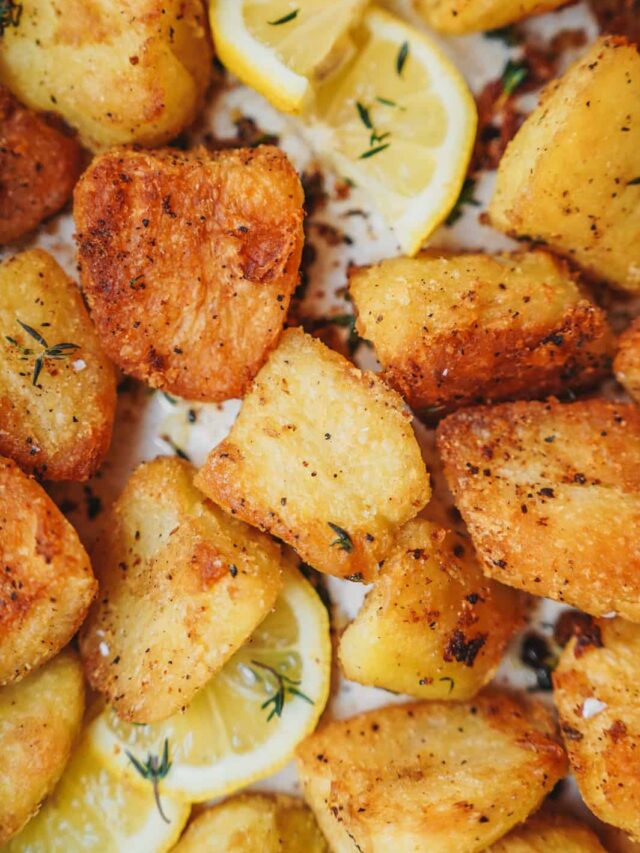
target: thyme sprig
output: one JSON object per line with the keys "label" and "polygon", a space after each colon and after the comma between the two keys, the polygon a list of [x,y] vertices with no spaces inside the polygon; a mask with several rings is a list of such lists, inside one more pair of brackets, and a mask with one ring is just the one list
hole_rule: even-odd
{"label": "thyme sprig", "polygon": [[[316,703],[298,688],[301,683],[301,680],[295,680],[279,672],[273,667],[257,660],[251,660],[252,665],[270,673],[276,679],[276,689],[269,698],[262,703],[261,710],[268,710],[267,721],[269,723],[274,716],[281,717],[288,694],[302,699],[312,705]],[[252,670],[258,680],[262,680],[259,674]]]}
{"label": "thyme sprig", "polygon": [[[17,322],[25,332],[44,349],[35,359],[32,377],[32,385],[37,386],[38,380],[44,364],[47,359],[59,360],[67,358],[73,351],[79,349],[79,345],[74,343],[65,342],[49,345],[43,335],[32,327],[18,319]],[[6,335],[5,338],[8,342],[19,349],[21,353],[21,360],[26,360],[30,357],[35,354],[34,350],[23,346],[13,337]]]}
{"label": "thyme sprig", "polygon": [[369,149],[359,155],[359,159],[367,159],[384,150],[389,147],[390,143],[384,143],[384,140],[390,136],[392,132],[379,133],[376,129],[371,116],[369,108],[361,102],[357,101],[356,108],[360,119],[365,128],[370,131],[369,145]]}
{"label": "thyme sprig", "polygon": [[300,9],[296,8],[289,13],[273,21],[268,21],[267,23],[272,26],[277,26],[285,24],[293,20],[299,15]]}
{"label": "thyme sprig", "polygon": [[343,528],[332,522],[327,522],[328,526],[337,534],[337,538],[331,543],[331,547],[336,547],[348,553],[351,553],[353,549],[353,543],[350,536]]}
{"label": "thyme sprig", "polygon": [[5,29],[11,26],[18,28],[23,10],[23,4],[14,2],[14,0],[0,0],[0,37],[4,34]]}
{"label": "thyme sprig", "polygon": [[156,754],[148,753],[146,762],[144,764],[132,754],[129,750],[125,750],[127,757],[142,778],[151,782],[155,801],[159,813],[164,822],[168,824],[171,822],[165,814],[162,808],[159,791],[159,782],[167,776],[172,765],[172,763],[169,758],[169,745],[168,738],[165,738],[161,760]]}

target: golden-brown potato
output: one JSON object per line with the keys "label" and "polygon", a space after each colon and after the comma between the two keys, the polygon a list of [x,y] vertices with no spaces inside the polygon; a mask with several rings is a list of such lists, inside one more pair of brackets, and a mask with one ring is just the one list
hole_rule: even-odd
{"label": "golden-brown potato", "polygon": [[192,483],[194,470],[190,464],[175,457],[161,457],[138,467],[104,521],[103,531],[94,548],[94,564],[101,591],[80,634],[80,649],[89,683],[105,695],[121,718],[136,722],[152,722],[166,718],[183,707],[236,650],[271,609],[282,584],[280,548],[266,536],[222,512],[203,497]]}
{"label": "golden-brown potato", "polygon": [[488,848],[487,853],[606,853],[597,836],[588,826],[573,818],[543,810],[529,819],[506,836]]}
{"label": "golden-brown potato", "polygon": [[446,473],[486,574],[509,585],[568,603],[599,616],[615,609],[631,621],[640,621],[640,411],[635,406],[592,399],[566,404],[555,401],[510,403],[459,411],[447,417],[438,427],[438,445],[444,460]]}
{"label": "golden-brown potato", "polygon": [[71,638],[83,620],[96,591],[96,584],[88,557],[75,531],[37,482],[25,475],[13,461],[0,457],[0,686],[20,679],[57,653]]}
{"label": "golden-brown potato", "polygon": [[350,277],[350,291],[358,311],[357,332],[373,343],[384,370],[383,377],[406,398],[413,409],[449,410],[466,404],[520,397],[533,397],[587,385],[602,377],[610,365],[611,340],[604,313],[584,297],[565,264],[544,251],[491,255],[477,254],[388,259],[370,267],[357,269]]}
{"label": "golden-brown potato", "polygon": [[328,853],[329,849],[317,825],[313,815],[303,801],[284,795],[269,796],[261,794],[244,794],[223,802],[199,814],[189,826],[177,845],[173,849],[173,853]]}
{"label": "golden-brown potato", "polygon": [[54,124],[50,119],[20,105],[4,86],[0,86],[0,187],[0,244],[18,239],[36,227],[40,222],[60,209],[70,197],[75,183],[81,171],[82,151],[76,139]]}
{"label": "golden-brown potato", "polygon": [[74,652],[67,650],[18,683],[0,688],[0,752],[2,759],[0,774],[0,844],[17,833],[38,809],[41,802],[51,791],[62,774],[76,736],[80,729],[84,708],[84,686],[81,666]]}
{"label": "golden-brown potato", "polygon": [[348,679],[425,699],[468,699],[490,680],[497,668],[507,643],[523,617],[522,597],[516,592],[484,577],[469,540],[458,533],[446,530],[423,519],[415,519],[403,528],[360,612],[341,637],[338,657]]}
{"label": "golden-brown potato", "polygon": [[505,694],[487,693],[466,704],[434,702],[386,707],[346,720],[333,722],[311,735],[298,749],[298,763],[305,794],[334,853],[388,853],[392,851],[427,850],[431,853],[473,853],[484,849],[535,810],[548,791],[566,771],[566,757],[557,739],[551,714],[539,703],[522,703]]}
{"label": "golden-brown potato", "polygon": [[18,26],[7,27],[0,42],[0,79],[26,104],[35,109],[56,111],[73,127],[77,128],[84,143],[93,149],[134,142],[146,145],[158,145],[178,135],[195,117],[210,78],[211,52],[203,4],[198,0],[129,0],[124,4],[107,0],[21,0],[22,11]]}
{"label": "golden-brown potato", "polygon": [[3,331],[0,349],[0,453],[14,459],[26,471],[48,480],[86,480],[98,469],[110,445],[116,402],[116,382],[115,371],[103,352],[79,291],[52,257],[42,250],[36,249],[12,257],[0,266],[0,327]]}
{"label": "golden-brown potato", "polygon": [[228,438],[214,448],[195,483],[216,502],[244,520],[274,534],[293,546],[302,558],[321,572],[358,580],[370,580],[376,575],[378,562],[386,555],[400,526],[418,513],[430,496],[429,478],[406,412],[399,397],[374,375],[361,372],[346,359],[298,329],[289,329],[256,378]]}
{"label": "golden-brown potato", "polygon": [[472,32],[499,28],[529,16],[543,13],[562,6],[568,0],[414,0],[415,8],[433,28],[444,33],[458,35]]}
{"label": "golden-brown potato", "polygon": [[640,318],[637,318],[620,337],[618,342],[619,348],[613,363],[614,371],[617,379],[637,402],[640,402]]}
{"label": "golden-brown potato", "polygon": [[218,401],[242,395],[280,335],[291,295],[296,286],[303,239],[302,185],[285,155],[277,149],[266,146],[208,154],[203,148],[193,152],[115,150],[95,159],[76,187],[73,210],[78,231],[81,282],[105,350],[126,373],[185,398]]}
{"label": "golden-brown potato", "polygon": [[509,145],[499,165],[496,188],[489,210],[492,225],[510,234],[541,240],[573,259],[592,275],[631,291],[640,291],[640,83],[640,54],[635,46],[618,37],[599,39],[560,79],[549,86],[536,109],[532,112]]}
{"label": "golden-brown potato", "polygon": [[637,760],[640,750],[640,627],[618,618],[596,620],[589,631],[583,631],[565,647],[553,677],[555,702],[561,717],[561,727],[570,761],[582,795],[589,808],[602,820],[623,829],[640,842],[640,767]]}

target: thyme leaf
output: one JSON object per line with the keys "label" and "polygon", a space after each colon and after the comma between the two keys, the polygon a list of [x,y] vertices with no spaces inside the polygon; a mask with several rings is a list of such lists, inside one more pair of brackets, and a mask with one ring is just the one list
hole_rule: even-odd
{"label": "thyme leaf", "polygon": [[628,181],[626,185],[631,186],[640,185],[640,176],[639,176]]}
{"label": "thyme leaf", "polygon": [[359,155],[359,159],[367,159],[381,152],[389,147],[391,143],[386,143],[373,148],[371,148]]}
{"label": "thyme leaf", "polygon": [[176,456],[179,458],[187,461],[191,461],[187,453],[180,447],[176,443],[170,435],[166,434],[162,434],[160,437],[164,442],[170,446]]}
{"label": "thyme leaf", "polygon": [[373,125],[370,116],[368,108],[360,102],[356,101],[356,106],[359,116],[362,122],[367,129],[373,129]]}
{"label": "thyme leaf", "polygon": [[376,101],[383,105],[394,108],[396,108],[402,111],[406,111],[406,107],[405,107],[390,99],[380,96],[376,96]]}
{"label": "thyme leaf", "polygon": [[452,692],[455,686],[455,682],[453,678],[449,677],[442,677],[438,679],[441,682],[449,682],[449,694]]}
{"label": "thyme leaf", "polygon": [[397,74],[401,77],[405,65],[409,55],[409,43],[406,41],[404,41],[401,46],[398,52],[396,59],[396,68]]}
{"label": "thyme leaf", "polygon": [[49,346],[43,336],[32,327],[18,319],[17,321],[20,326],[35,340],[42,346],[46,349]]}
{"label": "thyme leaf", "polygon": [[328,526],[337,534],[337,538],[331,543],[331,547],[336,547],[348,553],[351,553],[353,549],[353,543],[348,533],[343,528],[332,522],[327,522]]}
{"label": "thyme leaf", "polygon": [[[268,710],[267,719],[269,723],[274,716],[281,717],[286,700],[286,696],[290,695],[298,697],[313,705],[314,701],[299,689],[300,680],[295,680],[279,672],[273,667],[257,660],[251,660],[252,664],[257,667],[270,673],[275,678],[276,684],[275,690],[269,698],[262,703],[261,710]],[[259,674],[252,670],[253,674],[261,681]]]}
{"label": "thyme leaf", "polygon": [[[18,319],[18,323],[25,332],[44,349],[37,357],[35,361],[32,376],[32,385],[36,387],[46,359],[61,360],[67,358],[72,352],[79,348],[79,345],[69,342],[60,342],[50,346],[41,333],[31,326]],[[33,350],[23,346],[14,338],[10,336],[5,336],[5,339],[20,350],[22,359],[30,356],[34,354]]]}
{"label": "thyme leaf", "polygon": [[488,39],[502,41],[508,47],[519,45],[521,39],[516,29],[512,26],[507,26],[484,32],[484,36]]}
{"label": "thyme leaf", "polygon": [[451,226],[457,222],[463,214],[462,207],[466,204],[476,206],[480,206],[481,203],[474,197],[475,186],[476,182],[471,178],[466,178],[464,182],[457,201],[445,221],[446,226]]}
{"label": "thyme leaf", "polygon": [[285,24],[293,20],[299,15],[300,9],[298,8],[273,21],[268,21],[267,23],[272,26],[277,26]]}
{"label": "thyme leaf", "polygon": [[14,0],[0,0],[0,37],[4,34],[5,29],[11,26],[18,28],[23,10],[23,4],[14,2]]}
{"label": "thyme leaf", "polygon": [[503,92],[508,96],[512,95],[516,90],[525,80],[529,73],[529,68],[525,62],[513,62],[510,58],[506,64],[502,76],[502,80]]}
{"label": "thyme leaf", "polygon": [[146,762],[144,764],[132,754],[129,750],[125,750],[127,757],[142,778],[151,782],[155,800],[158,811],[163,821],[168,824],[171,822],[165,814],[162,808],[159,791],[159,782],[167,776],[173,763],[169,760],[169,745],[168,738],[165,737],[162,756],[161,760],[156,754],[148,753]]}

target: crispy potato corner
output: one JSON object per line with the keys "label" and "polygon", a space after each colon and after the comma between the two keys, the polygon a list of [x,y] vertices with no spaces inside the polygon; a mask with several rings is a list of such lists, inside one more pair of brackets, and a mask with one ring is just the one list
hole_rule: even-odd
{"label": "crispy potato corner", "polygon": [[416,0],[417,9],[434,29],[447,34],[457,35],[484,30],[492,30],[500,28],[531,15],[540,14],[563,5],[567,0]]}
{"label": "crispy potato corner", "polygon": [[574,818],[550,812],[543,809],[489,848],[486,853],[607,853],[592,829]]}

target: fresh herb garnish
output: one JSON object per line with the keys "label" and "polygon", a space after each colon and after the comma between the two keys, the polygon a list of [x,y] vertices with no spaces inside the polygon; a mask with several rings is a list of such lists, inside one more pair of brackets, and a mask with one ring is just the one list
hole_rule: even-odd
{"label": "fresh herb garnish", "polygon": [[445,221],[446,226],[452,226],[463,215],[462,207],[467,204],[479,207],[481,203],[474,197],[475,185],[475,180],[471,178],[465,178],[460,194],[456,203]]}
{"label": "fresh herb garnish", "polygon": [[489,39],[502,41],[507,46],[514,46],[520,43],[520,37],[517,30],[512,26],[504,26],[506,27],[497,28],[484,33],[485,37]]}
{"label": "fresh herb garnish", "polygon": [[453,678],[449,677],[442,677],[438,679],[441,682],[449,682],[449,694],[452,692],[455,686],[455,682]]}
{"label": "fresh herb garnish", "polygon": [[[250,660],[253,665],[270,673],[275,678],[276,684],[275,689],[271,696],[261,705],[261,710],[267,710],[272,704],[267,716],[267,722],[270,722],[274,716],[281,717],[284,707],[287,694],[298,697],[313,705],[314,701],[297,688],[301,684],[301,680],[294,680],[283,674],[278,672],[274,667],[256,660]],[[261,681],[259,674],[252,670],[253,674]]]}
{"label": "fresh herb garnish", "polygon": [[529,74],[529,70],[528,65],[524,62],[515,62],[509,59],[506,64],[502,76],[503,93],[508,96],[512,95],[515,91],[523,82]]}
{"label": "fresh herb garnish", "polygon": [[[66,358],[75,350],[80,346],[74,343],[62,342],[49,346],[46,340],[37,330],[18,319],[17,321],[21,328],[44,349],[35,359],[32,377],[32,385],[37,386],[38,380],[46,359],[60,360]],[[21,360],[26,360],[36,353],[30,348],[25,347],[18,343],[16,339],[10,336],[4,338],[21,351]]]}
{"label": "fresh herb garnish", "polygon": [[370,116],[368,108],[358,101],[356,103],[356,107],[360,118],[365,127],[370,130],[373,129],[373,125]]}
{"label": "fresh herb garnish", "polygon": [[359,159],[365,159],[389,147],[390,143],[373,147],[378,143],[382,142],[391,135],[390,131],[381,134],[376,130],[369,111],[368,107],[358,101],[356,107],[359,117],[366,129],[370,130],[369,149],[361,154]]}
{"label": "fresh herb garnish", "polygon": [[381,152],[389,147],[391,143],[386,143],[373,148],[371,148],[359,155],[359,159],[367,159]]}
{"label": "fresh herb garnish", "polygon": [[398,75],[401,76],[405,65],[409,55],[409,45],[407,41],[402,43],[396,58],[396,70]]}
{"label": "fresh herb garnish", "polygon": [[280,18],[273,21],[268,21],[267,23],[272,26],[276,26],[280,25],[285,24],[293,20],[299,15],[300,9],[298,8],[285,15]]}
{"label": "fresh herb garnish", "polygon": [[348,553],[352,552],[353,548],[353,543],[348,533],[342,528],[336,524],[331,522],[327,522],[328,526],[337,534],[337,538],[331,543],[331,547],[338,547]]}
{"label": "fresh herb garnish", "polygon": [[376,101],[386,106],[399,109],[399,110],[406,111],[406,107],[402,106],[396,102],[390,99],[379,96],[376,96]]}
{"label": "fresh herb garnish", "polygon": [[164,390],[162,394],[165,399],[173,406],[177,405],[177,399]]}
{"label": "fresh herb garnish", "polygon": [[169,445],[177,457],[187,461],[191,461],[190,458],[186,452],[176,444],[169,434],[164,434],[160,436],[163,441]]}
{"label": "fresh herb garnish", "polygon": [[627,186],[631,186],[640,185],[640,176],[637,177],[632,179],[627,182]]}
{"label": "fresh herb garnish", "polygon": [[148,753],[145,765],[137,759],[132,753],[127,750],[125,752],[128,758],[142,778],[151,782],[158,812],[165,823],[169,824],[171,821],[166,817],[161,804],[158,785],[160,780],[164,779],[167,775],[173,763],[169,759],[169,746],[168,739],[165,737],[162,757],[161,761],[157,755]]}
{"label": "fresh herb garnish", "polygon": [[23,9],[23,4],[14,2],[14,0],[0,0],[0,37],[4,34],[5,29],[10,26],[18,27],[19,25]]}

